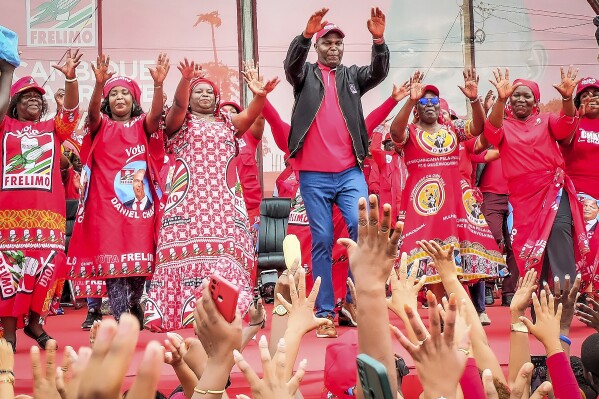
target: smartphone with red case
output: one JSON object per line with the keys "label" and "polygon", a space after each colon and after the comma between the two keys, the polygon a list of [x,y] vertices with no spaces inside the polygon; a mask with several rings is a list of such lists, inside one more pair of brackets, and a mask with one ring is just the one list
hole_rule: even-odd
{"label": "smartphone with red case", "polygon": [[234,320],[236,311],[239,294],[240,290],[234,285],[218,275],[211,275],[209,282],[209,289],[212,298],[215,303],[217,308],[226,321],[230,323]]}

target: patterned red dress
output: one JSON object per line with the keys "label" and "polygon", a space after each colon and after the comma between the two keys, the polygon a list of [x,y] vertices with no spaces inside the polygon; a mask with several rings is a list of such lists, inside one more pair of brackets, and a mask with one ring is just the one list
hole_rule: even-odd
{"label": "patterned red dress", "polygon": [[456,120],[452,126],[442,126],[438,132],[428,132],[411,123],[408,127],[409,131],[406,141],[403,145],[395,143],[403,149],[408,175],[405,188],[402,195],[399,219],[405,223],[401,245],[401,252],[406,252],[408,257],[408,267],[417,267],[417,277],[427,275],[427,283],[441,282],[438,274],[431,264],[431,258],[417,245],[415,241],[436,239],[444,249],[448,249],[450,244],[454,245],[459,276],[463,280],[472,280],[497,276],[497,266],[505,264],[502,256],[482,214],[480,206],[468,182],[461,177],[458,165],[459,157],[458,141],[470,138],[465,132],[466,125],[460,120]]}
{"label": "patterned red dress", "polygon": [[158,332],[169,331],[191,326],[196,299],[200,296],[200,284],[212,274],[219,274],[241,289],[237,307],[244,315],[247,311],[253,296],[252,278],[255,260],[255,252],[246,210],[233,160],[235,153],[235,130],[228,114],[224,114],[213,122],[188,114],[182,128],[166,144],[167,153],[172,153],[176,159],[171,178],[170,189],[158,236],[156,270],[152,281],[145,312],[146,328]]}
{"label": "patterned red dress", "polygon": [[2,154],[0,202],[0,317],[16,317],[21,328],[30,311],[40,314],[42,323],[54,303],[60,299],[66,271],[66,257],[64,253],[65,233],[65,195],[60,172],[60,143],[69,138],[74,131],[77,123],[78,109],[70,111],[63,110],[53,119],[39,123],[24,122],[5,116],[0,125],[0,138],[2,142]]}

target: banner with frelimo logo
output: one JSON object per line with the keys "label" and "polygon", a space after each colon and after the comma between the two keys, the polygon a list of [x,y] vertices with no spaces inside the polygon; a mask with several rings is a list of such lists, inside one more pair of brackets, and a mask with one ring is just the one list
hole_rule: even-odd
{"label": "banner with frelimo logo", "polygon": [[92,47],[96,45],[96,0],[26,0],[27,24],[27,45],[37,47],[63,47],[67,46],[86,47]]}

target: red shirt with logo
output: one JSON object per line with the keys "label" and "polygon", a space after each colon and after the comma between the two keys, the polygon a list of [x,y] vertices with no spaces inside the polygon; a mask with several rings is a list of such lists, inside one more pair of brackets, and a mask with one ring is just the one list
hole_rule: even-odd
{"label": "red shirt with logo", "polygon": [[579,122],[578,128],[572,141],[569,145],[562,145],[561,149],[565,162],[565,170],[572,180],[577,191],[587,193],[595,198],[599,198],[599,119],[581,118]]}

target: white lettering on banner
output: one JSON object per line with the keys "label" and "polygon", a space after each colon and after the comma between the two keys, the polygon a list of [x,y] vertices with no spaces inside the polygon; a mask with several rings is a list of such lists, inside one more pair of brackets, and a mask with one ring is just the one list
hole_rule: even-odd
{"label": "white lettering on banner", "polygon": [[32,47],[53,46],[61,47],[75,45],[81,47],[91,47],[95,45],[95,38],[91,29],[83,29],[79,35],[79,29],[72,29],[57,31],[46,29],[30,29],[28,32],[28,36],[29,40],[28,45]]}
{"label": "white lettering on banner", "polygon": [[146,153],[145,146],[141,144],[137,145],[137,146],[126,149],[125,150],[128,157],[130,157],[141,154]]}
{"label": "white lettering on banner", "polygon": [[309,224],[307,216],[305,212],[303,213],[299,213],[292,212],[289,216],[289,223],[294,224],[303,225],[307,225]]}
{"label": "white lettering on banner", "polygon": [[154,258],[152,254],[142,253],[128,253],[126,254],[121,254],[120,259],[121,262],[125,262],[144,261],[148,261],[153,262]]}
{"label": "white lettering on banner", "polygon": [[12,277],[11,273],[7,269],[5,265],[1,265],[3,266],[0,271],[0,285],[2,292],[2,298],[5,299],[12,297],[16,294],[16,288],[13,284]]}
{"label": "white lettering on banner", "polygon": [[38,284],[42,287],[48,287],[54,273],[54,265],[52,264],[46,264],[43,269],[42,274],[42,275],[39,280]]}

